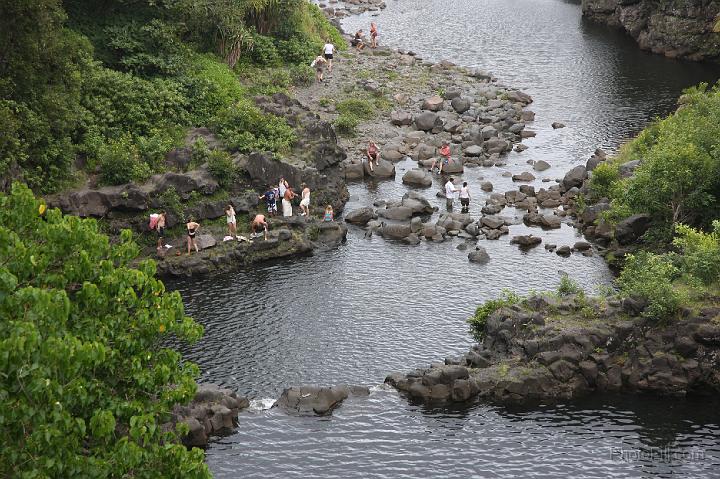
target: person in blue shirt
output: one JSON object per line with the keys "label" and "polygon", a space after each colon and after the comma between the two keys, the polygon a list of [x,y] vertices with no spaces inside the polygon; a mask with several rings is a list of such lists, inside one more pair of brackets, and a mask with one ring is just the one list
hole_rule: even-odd
{"label": "person in blue shirt", "polygon": [[265,200],[268,216],[273,216],[277,213],[277,209],[276,196],[275,189],[269,185],[266,192],[263,195],[259,196],[259,199],[263,199]]}

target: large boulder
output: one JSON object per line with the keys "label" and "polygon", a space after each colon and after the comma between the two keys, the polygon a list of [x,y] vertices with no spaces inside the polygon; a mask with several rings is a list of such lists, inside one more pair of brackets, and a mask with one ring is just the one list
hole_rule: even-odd
{"label": "large boulder", "polygon": [[513,181],[524,182],[530,182],[535,180],[535,177],[529,172],[521,172],[523,173],[513,175],[512,178]]}
{"label": "large boulder", "polygon": [[452,99],[451,104],[452,107],[457,113],[462,114],[469,110],[472,105],[472,99],[465,97],[457,97]]}
{"label": "large boulder", "polygon": [[531,96],[523,92],[517,91],[508,91],[506,97],[512,102],[518,102],[524,104],[528,104],[534,102]]}
{"label": "large boulder", "polygon": [[421,214],[419,215],[431,214],[434,212],[434,208],[430,205],[429,201],[420,195],[412,191],[405,194],[402,199],[402,205],[410,208],[413,212],[413,214]]}
{"label": "large boulder", "polygon": [[384,159],[380,159],[377,165],[373,165],[373,170],[370,170],[370,165],[366,161],[364,164],[364,171],[366,176],[378,178],[394,178],[396,173],[394,164]]}
{"label": "large boulder", "polygon": [[615,232],[615,239],[622,245],[626,245],[631,243],[641,237],[649,228],[651,224],[651,217],[646,214],[635,214],[623,220],[616,225]]}
{"label": "large boulder", "polygon": [[514,236],[511,240],[511,244],[517,244],[521,247],[528,248],[533,247],[538,245],[542,242],[542,238],[531,235],[526,235]]}
{"label": "large boulder", "polygon": [[464,161],[461,159],[451,158],[448,164],[443,166],[443,173],[448,174],[458,174],[464,172]]}
{"label": "large boulder", "polygon": [[440,117],[435,113],[427,111],[416,115],[414,119],[416,128],[423,131],[431,131],[435,129],[442,129],[443,123]]}
{"label": "large boulder", "polygon": [[414,186],[428,187],[432,185],[432,177],[427,171],[423,169],[416,168],[407,171],[402,178],[402,183]]}
{"label": "large boulder", "polygon": [[477,145],[471,145],[464,149],[464,154],[469,157],[478,157],[482,155],[484,150],[481,146]]}
{"label": "large boulder", "polygon": [[349,397],[352,391],[346,386],[325,387],[311,386],[303,386],[286,388],[272,407],[281,409],[288,414],[304,416],[309,415],[328,415],[346,399]]}
{"label": "large boulder", "polygon": [[201,234],[196,237],[195,242],[200,250],[208,249],[216,246],[217,242],[213,236],[209,234]]}
{"label": "large boulder", "polygon": [[384,209],[379,209],[377,212],[378,216],[384,218],[391,220],[395,220],[400,221],[411,219],[413,212],[411,208],[404,206],[395,206]]}
{"label": "large boulder", "polygon": [[403,239],[412,233],[411,225],[407,224],[387,224],[383,223],[381,227],[377,230],[379,234],[385,238],[399,240]]}
{"label": "large boulder", "polygon": [[476,247],[476,250],[469,253],[468,258],[470,262],[480,264],[486,264],[490,261],[490,257],[485,249],[481,247]]}
{"label": "large boulder", "polygon": [[364,178],[364,168],[362,162],[345,162],[344,167],[345,179],[348,181],[355,180],[359,180]]}
{"label": "large boulder", "polygon": [[371,220],[377,218],[374,210],[370,207],[364,207],[357,209],[350,212],[345,215],[345,221],[352,224],[360,225],[364,226]]}
{"label": "large boulder", "polygon": [[435,112],[442,110],[444,105],[444,99],[437,95],[435,95],[426,99],[423,103],[421,108],[424,110],[427,110]]}
{"label": "large boulder", "polygon": [[400,111],[396,110],[391,113],[390,120],[392,124],[398,126],[411,125],[413,121],[413,117],[409,112],[405,111]]}
{"label": "large boulder", "polygon": [[544,171],[550,168],[552,166],[551,165],[543,160],[539,160],[534,163],[533,168],[537,171]]}
{"label": "large boulder", "polygon": [[418,161],[422,161],[433,158],[436,154],[436,147],[422,143],[415,148],[414,156]]}
{"label": "large boulder", "polygon": [[585,180],[588,176],[587,172],[586,167],[582,165],[578,165],[569,171],[564,177],[562,181],[562,185],[566,191],[574,187],[580,188]]}

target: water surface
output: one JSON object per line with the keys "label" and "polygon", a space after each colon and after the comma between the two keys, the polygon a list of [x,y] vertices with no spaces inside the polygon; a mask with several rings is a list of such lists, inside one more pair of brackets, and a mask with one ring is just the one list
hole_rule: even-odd
{"label": "water surface", "polygon": [[[364,236],[363,230],[351,228],[346,246],[314,256],[261,265],[229,274],[170,283],[181,292],[190,314],[207,327],[204,339],[184,353],[202,369],[202,379],[232,387],[253,399],[253,410],[241,415],[238,433],[211,444],[206,457],[216,477],[379,477],[667,477],[684,474],[690,477],[716,477],[720,459],[718,403],[704,399],[679,401],[642,397],[602,397],[564,404],[512,410],[483,403],[454,408],[430,408],[414,405],[381,385],[386,373],[420,366],[465,352],[472,343],[464,321],[478,304],[508,288],[521,293],[555,288],[563,270],[589,290],[612,281],[603,260],[575,255],[564,260],[540,247],[523,254],[505,238],[483,242],[493,260],[486,267],[467,263],[467,252],[458,251],[459,240],[410,247]],[[582,22],[579,4],[553,0],[388,0],[388,8],[376,17],[366,14],[344,20],[348,32],[377,20],[383,43],[411,49],[430,61],[443,59],[491,71],[503,83],[524,89],[534,97],[536,138],[525,141],[530,150],[509,155],[507,168],[471,169],[461,178],[476,186],[480,176],[491,181],[500,193],[513,187],[502,171],[526,171],[528,159],[546,159],[554,167],[538,177],[538,188],[542,178],[555,179],[601,146],[611,151],[654,118],[671,112],[682,88],[718,77],[716,68],[670,60],[640,52],[632,40],[619,33]],[[348,400],[331,418],[292,418],[265,408],[288,384],[366,384],[375,387],[370,398]],[[351,185],[348,209],[402,196],[406,189],[399,180],[412,161],[399,163],[397,181]],[[539,233],[546,243],[571,244],[579,238],[570,226],[547,233],[516,224],[510,234]],[[476,188],[471,214],[478,216],[484,197]],[[425,194],[437,205],[438,182]],[[567,123],[567,129],[551,130],[552,121]]]}

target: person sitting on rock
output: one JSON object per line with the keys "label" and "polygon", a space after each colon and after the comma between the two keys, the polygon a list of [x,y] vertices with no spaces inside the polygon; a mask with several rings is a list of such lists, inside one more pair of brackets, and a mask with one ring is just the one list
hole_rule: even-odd
{"label": "person sitting on rock", "polygon": [[258,197],[260,200],[264,199],[265,200],[268,216],[273,217],[277,212],[276,192],[274,188],[270,185],[268,185],[266,192]]}
{"label": "person sitting on rock", "polygon": [[326,222],[330,222],[334,221],[334,214],[332,205],[328,204],[325,209],[325,211],[323,221]]}
{"label": "person sitting on rock", "polygon": [[379,164],[380,153],[379,149],[376,144],[372,141],[370,141],[367,149],[366,150],[366,154],[369,166],[371,172],[374,172],[373,161],[377,167]]}
{"label": "person sitting on rock", "polygon": [[355,47],[359,51],[361,51],[365,46],[364,39],[364,35],[362,28],[355,33],[354,37],[351,41],[351,45]]}
{"label": "person sitting on rock", "polygon": [[[449,143],[445,142],[442,146],[439,152],[441,158],[439,162],[439,172],[441,175],[444,166],[449,165],[451,152],[450,151],[450,147]],[[430,172],[434,171],[438,159],[434,158],[429,170]]]}
{"label": "person sitting on rock", "polygon": [[199,253],[199,250],[195,239],[197,232],[200,228],[200,225],[194,221],[194,218],[190,217],[188,223],[186,224],[187,234],[187,255],[191,254],[191,247],[194,247],[195,251]]}
{"label": "person sitting on rock", "polygon": [[268,236],[268,224],[263,214],[257,214],[254,218],[251,224],[251,236],[253,237],[257,236],[257,229],[262,226],[264,233],[264,239],[267,240]]}

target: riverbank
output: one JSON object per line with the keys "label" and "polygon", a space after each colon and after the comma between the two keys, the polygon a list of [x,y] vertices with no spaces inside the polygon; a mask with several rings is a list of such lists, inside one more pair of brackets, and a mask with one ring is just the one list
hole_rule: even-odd
{"label": "riverbank", "polygon": [[670,58],[680,58],[695,61],[718,61],[720,57],[720,6],[715,2],[706,2],[694,0],[686,0],[675,2],[633,1],[614,1],[582,0],[583,16],[590,20],[623,30],[636,41],[641,49]]}

